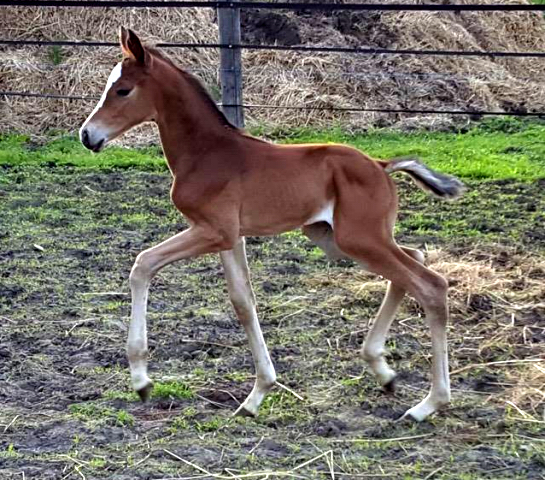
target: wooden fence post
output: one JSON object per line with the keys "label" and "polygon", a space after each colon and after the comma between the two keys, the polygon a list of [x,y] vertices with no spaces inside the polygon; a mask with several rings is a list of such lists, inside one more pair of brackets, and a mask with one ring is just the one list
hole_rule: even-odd
{"label": "wooden fence post", "polygon": [[236,126],[240,128],[244,127],[244,121],[242,105],[242,81],[241,58],[241,49],[233,46],[241,44],[240,9],[235,6],[238,0],[225,1],[226,7],[218,7],[219,40],[221,44],[230,45],[220,49],[220,77],[222,92],[222,109],[227,118]]}

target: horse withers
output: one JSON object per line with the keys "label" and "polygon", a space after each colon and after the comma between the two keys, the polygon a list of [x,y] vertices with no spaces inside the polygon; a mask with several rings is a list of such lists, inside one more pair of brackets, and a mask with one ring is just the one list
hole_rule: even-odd
{"label": "horse withers", "polygon": [[134,32],[121,28],[120,39],[123,58],[112,71],[101,99],[80,130],[81,142],[97,153],[111,141],[142,122],[153,121],[158,127],[164,152],[173,178],[171,199],[190,225],[188,229],[139,254],[130,273],[132,308],[128,339],[128,356],[133,387],[144,401],[149,398],[152,388],[147,372],[147,352],[146,310],[150,281],[161,268],[176,261],[216,252],[220,254],[233,307],[247,334],[256,369],[256,384],[236,413],[255,415],[265,396],[275,383],[276,375],[259,324],[246,258],[244,237],[280,234],[298,228],[330,256],[352,258],[366,270],[385,277],[389,282],[385,298],[362,349],[362,354],[382,386],[392,390],[396,375],[384,358],[386,335],[406,291],[421,304],[431,331],[433,360],[431,391],[421,402],[407,411],[404,416],[420,421],[450,401],[446,330],[448,316],[446,279],[424,266],[424,256],[420,251],[398,246],[393,237],[397,206],[396,187],[389,175],[398,171],[407,173],[424,189],[441,198],[454,199],[464,190],[461,181],[432,170],[416,159],[408,158],[385,161],[374,160],[354,148],[331,144],[279,145],[257,139],[230,124],[197,79],[154,48],[144,46]]}

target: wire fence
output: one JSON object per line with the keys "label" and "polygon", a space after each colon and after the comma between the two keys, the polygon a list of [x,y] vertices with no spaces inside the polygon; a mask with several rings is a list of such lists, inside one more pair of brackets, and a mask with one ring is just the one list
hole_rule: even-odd
{"label": "wire fence", "polygon": [[243,1],[235,3],[229,0],[217,1],[201,1],[123,0],[0,0],[0,6],[26,6],[103,8],[107,7],[126,8],[227,8],[254,9],[278,9],[296,11],[440,11],[480,11],[484,12],[505,11],[545,11],[545,5],[535,4],[397,4],[393,3],[389,4],[346,3],[342,4],[333,3],[271,2],[253,2]]}
{"label": "wire fence", "polygon": [[[0,7],[85,8],[180,8],[280,9],[295,11],[321,11],[325,12],[344,11],[406,11],[461,12],[465,11],[486,12],[511,12],[520,11],[545,12],[545,5],[509,4],[486,5],[480,4],[371,4],[351,3],[343,4],[321,3],[256,2],[206,1],[187,1],[79,0],[0,0]],[[409,56],[443,56],[505,58],[545,58],[545,52],[484,51],[470,50],[440,50],[369,48],[326,46],[287,45],[204,43],[174,43],[157,43],[158,48],[223,49],[262,50],[281,51],[387,56],[394,55]],[[435,114],[480,116],[485,115],[503,115],[545,117],[545,112],[526,110],[499,111],[415,108],[344,108],[325,106],[248,104],[238,105],[225,105],[223,107],[238,107],[254,109],[321,110],[350,113],[365,112],[411,114]],[[51,47],[102,48],[119,46],[117,42],[57,40],[42,40],[0,39],[0,46],[15,48],[32,46],[41,47]],[[78,95],[17,91],[0,91],[0,97],[6,98],[13,97],[39,98],[57,100],[91,101],[100,98],[94,95]],[[422,78],[436,79],[450,77],[446,74],[434,73],[428,74],[422,73]],[[356,72],[338,75],[357,76]],[[391,74],[400,78],[408,74]]]}
{"label": "wire fence", "polygon": [[[159,43],[154,46],[161,48],[225,48],[232,49],[237,48],[247,50],[260,50],[283,51],[329,53],[342,53],[376,55],[409,55],[420,56],[424,55],[441,56],[505,57],[524,58],[545,58],[545,52],[520,52],[496,51],[439,50],[401,49],[372,48],[313,46],[273,45],[253,44],[187,43]],[[111,42],[73,41],[20,40],[0,40],[0,45],[17,46],[53,46],[76,47],[118,47],[119,43]]]}
{"label": "wire fence", "polygon": [[[475,80],[486,81],[504,81],[510,77],[503,71],[476,72],[472,73],[470,78],[466,73],[414,72],[401,72],[389,71],[385,72],[357,71],[353,70],[336,72],[332,71],[321,71],[317,72],[309,69],[295,67],[281,72],[283,76],[292,80],[303,80],[312,77],[322,80],[373,79],[382,80],[386,79],[403,81],[407,80],[436,81],[446,81],[467,82]],[[16,66],[50,71],[57,70],[61,71],[66,67],[62,64],[56,64],[21,60],[13,61],[6,58],[5,63]],[[184,67],[185,72],[206,76],[216,76],[222,72],[235,72],[237,69],[221,68],[210,68]],[[278,68],[263,66],[248,66],[243,69],[247,77],[256,74],[278,74]],[[111,72],[112,65],[106,62],[96,70],[102,74],[107,75]],[[99,98],[91,95],[83,98]]]}

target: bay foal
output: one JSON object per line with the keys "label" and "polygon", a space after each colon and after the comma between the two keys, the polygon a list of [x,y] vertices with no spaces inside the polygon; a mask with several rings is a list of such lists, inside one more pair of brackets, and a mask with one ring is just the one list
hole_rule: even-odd
{"label": "bay foal", "polygon": [[120,39],[124,58],[112,71],[102,98],[80,130],[81,140],[86,147],[96,152],[132,127],[146,121],[154,121],[158,126],[163,148],[173,179],[170,198],[191,225],[188,229],[139,254],[131,271],[132,312],[128,338],[128,355],[133,387],[144,401],[149,398],[153,386],[147,374],[147,353],[146,310],[150,281],[161,268],[176,261],[214,252],[220,252],[232,305],[247,334],[255,365],[256,377],[254,388],[237,413],[255,415],[262,401],[275,382],[275,372],[259,324],[246,258],[244,237],[277,234],[299,228],[330,256],[351,257],[366,270],[382,276],[390,281],[385,298],[361,352],[384,388],[393,388],[395,374],[384,358],[385,337],[406,291],[422,305],[431,331],[433,360],[431,390],[425,399],[404,414],[420,421],[449,402],[450,394],[447,355],[447,281],[424,266],[422,252],[396,245],[392,235],[397,207],[396,187],[388,175],[396,171],[405,171],[423,188],[440,197],[453,198],[460,194],[463,185],[456,179],[433,171],[415,159],[375,161],[355,149],[339,145],[277,145],[253,138],[230,124],[197,80],[154,49],[143,46],[134,32],[121,28]]}

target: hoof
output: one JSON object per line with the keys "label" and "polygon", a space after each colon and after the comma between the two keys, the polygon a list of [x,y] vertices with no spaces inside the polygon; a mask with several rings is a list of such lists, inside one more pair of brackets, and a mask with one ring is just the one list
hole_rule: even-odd
{"label": "hoof", "polygon": [[405,412],[402,416],[395,421],[395,423],[397,423],[409,425],[420,423],[421,422],[414,417],[408,412]]}
{"label": "hoof", "polygon": [[254,417],[257,415],[256,414],[245,408],[244,405],[241,405],[235,412],[233,415],[234,416],[249,417]]}
{"label": "hoof", "polygon": [[152,383],[148,383],[147,385],[140,389],[136,392],[140,398],[143,403],[147,402],[151,397],[151,393],[153,389],[153,385]]}
{"label": "hoof", "polygon": [[384,392],[387,394],[394,394],[396,389],[397,376],[395,376],[387,383],[382,387]]}

